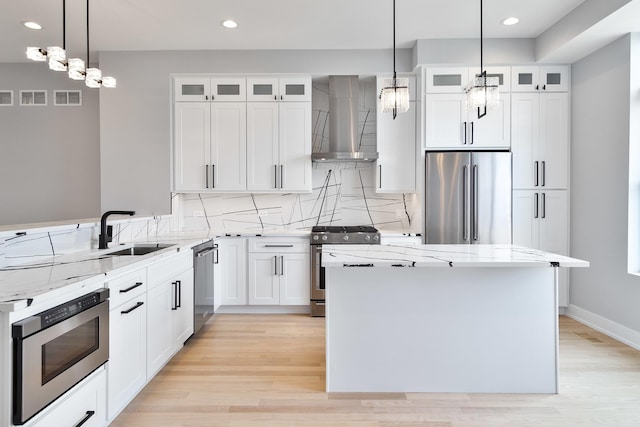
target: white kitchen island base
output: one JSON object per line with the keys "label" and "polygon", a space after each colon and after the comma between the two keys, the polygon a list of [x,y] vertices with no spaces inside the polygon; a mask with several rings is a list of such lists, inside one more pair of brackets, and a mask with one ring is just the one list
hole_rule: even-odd
{"label": "white kitchen island base", "polygon": [[446,392],[469,393],[558,393],[558,321],[556,280],[557,268],[546,267],[438,267],[432,268],[353,266],[326,268],[326,388],[328,392]]}

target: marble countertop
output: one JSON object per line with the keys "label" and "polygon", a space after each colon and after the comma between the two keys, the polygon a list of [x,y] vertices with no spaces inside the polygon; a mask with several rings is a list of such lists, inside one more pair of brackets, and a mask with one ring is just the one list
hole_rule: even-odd
{"label": "marble countertop", "polygon": [[590,262],[515,245],[412,245],[394,244],[392,245],[323,245],[322,267],[329,267],[557,267],[588,267]]}

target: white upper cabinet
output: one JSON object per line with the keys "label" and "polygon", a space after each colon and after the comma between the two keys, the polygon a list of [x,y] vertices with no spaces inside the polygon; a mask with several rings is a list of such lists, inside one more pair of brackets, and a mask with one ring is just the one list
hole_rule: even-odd
{"label": "white upper cabinet", "polygon": [[[480,68],[479,67],[428,67],[426,71],[426,81],[425,83],[426,93],[464,93],[468,87],[480,73]],[[483,68],[487,71],[487,77],[497,77],[500,92],[509,92],[511,83],[511,71],[510,67],[491,66]]]}
{"label": "white upper cabinet", "polygon": [[570,83],[569,80],[569,66],[559,65],[561,66],[541,66],[533,65],[531,66],[516,66],[512,67],[512,92],[568,92]]}
{"label": "white upper cabinet", "polygon": [[311,77],[253,77],[247,79],[247,101],[274,101],[293,102],[298,101],[311,102]]}
{"label": "white upper cabinet", "polygon": [[[377,161],[377,181],[376,192],[383,193],[415,193],[416,185],[416,118],[417,114],[415,96],[416,78],[410,75],[409,80],[410,97],[411,101],[409,111],[402,113],[398,113],[394,121],[392,113],[383,113],[380,100],[377,101],[376,132],[379,157]],[[378,76],[376,94],[380,94],[385,78],[390,78],[390,76]]]}
{"label": "white upper cabinet", "polygon": [[174,101],[183,102],[201,102],[205,101],[214,102],[234,102],[246,100],[246,79],[239,77],[204,77],[176,77],[174,83]]}

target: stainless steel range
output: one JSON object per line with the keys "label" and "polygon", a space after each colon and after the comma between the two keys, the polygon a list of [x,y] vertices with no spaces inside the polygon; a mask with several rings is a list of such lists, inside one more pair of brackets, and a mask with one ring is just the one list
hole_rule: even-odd
{"label": "stainless steel range", "polygon": [[314,226],[312,230],[310,242],[311,246],[311,315],[319,317],[325,316],[325,269],[321,265],[323,244],[380,244],[380,234],[377,229],[371,226]]}

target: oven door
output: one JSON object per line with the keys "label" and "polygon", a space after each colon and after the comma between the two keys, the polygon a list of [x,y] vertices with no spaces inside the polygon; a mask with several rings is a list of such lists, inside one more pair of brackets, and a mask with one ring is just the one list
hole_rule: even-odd
{"label": "oven door", "polygon": [[14,338],[13,397],[13,424],[21,425],[108,360],[109,350],[109,306],[107,300],[63,321],[24,338]]}
{"label": "oven door", "polygon": [[311,245],[311,301],[325,300],[325,268],[321,267],[322,255],[322,245]]}

